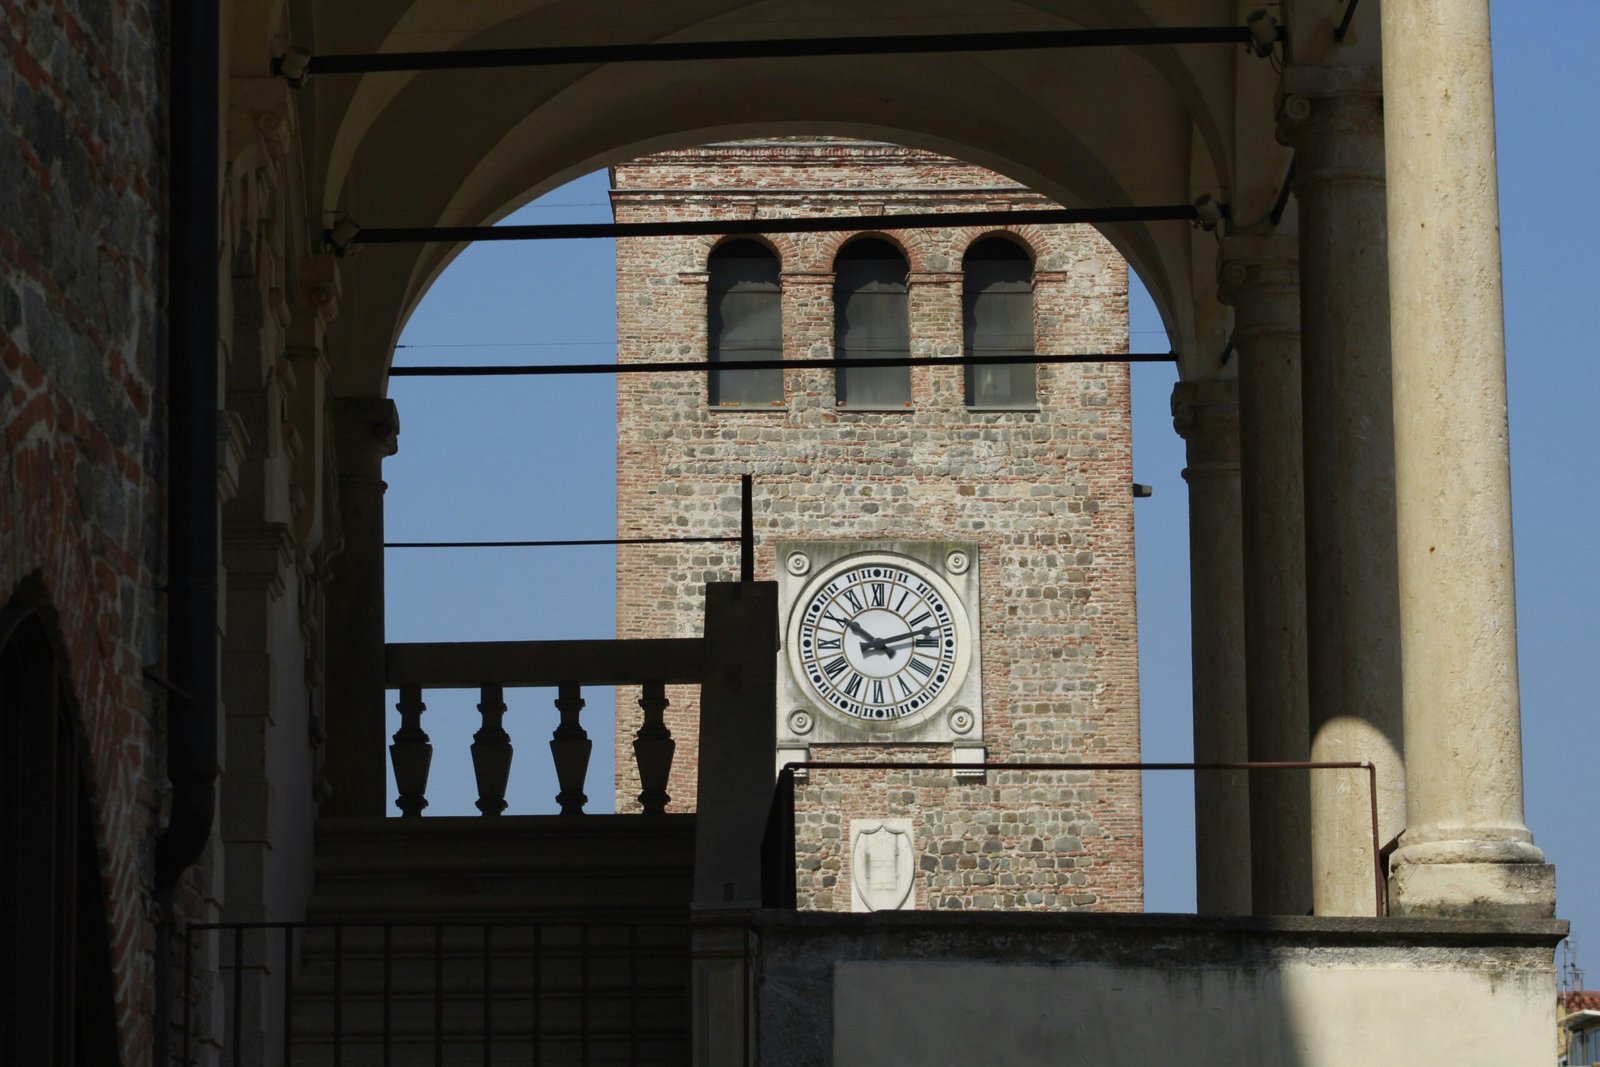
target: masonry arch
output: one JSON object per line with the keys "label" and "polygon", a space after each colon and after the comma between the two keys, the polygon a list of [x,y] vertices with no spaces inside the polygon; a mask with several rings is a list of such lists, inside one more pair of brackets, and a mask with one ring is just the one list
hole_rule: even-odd
{"label": "masonry arch", "polygon": [[[800,132],[885,140],[954,156],[1006,175],[1065,205],[1122,206],[1188,202],[1204,192],[1226,200],[1234,193],[1235,121],[1232,102],[1238,59],[1228,49],[1082,49],[1066,64],[1054,53],[819,58],[797,63],[738,60],[675,65],[667,78],[660,64],[643,63],[529,70],[367,75],[321,90],[320,175],[313,177],[325,220],[343,212],[365,225],[470,225],[488,223],[583,172],[661,150],[735,138]],[[566,1],[536,5],[511,0],[468,15],[435,0],[393,1],[360,40],[337,38],[340,50],[471,48],[522,42],[653,41],[778,35],[756,4],[726,0],[691,3],[646,24]],[[360,290],[335,327],[348,358],[335,369],[336,393],[380,395],[393,344],[411,309],[457,249],[435,246],[370,248],[347,268]],[[1215,248],[1209,237],[1176,223],[1125,223],[1104,230],[1154,297],[1174,346],[1182,353],[1221,351],[1227,318],[1214,301]],[[1088,7],[1058,0],[1034,4],[1041,25],[1062,28],[1149,26],[1178,17],[1153,0],[1110,0]],[[909,18],[910,8],[864,19],[851,30],[862,34],[960,32],[961,16]],[[782,36],[808,31],[785,21]],[[819,20],[815,33],[838,32]]]}

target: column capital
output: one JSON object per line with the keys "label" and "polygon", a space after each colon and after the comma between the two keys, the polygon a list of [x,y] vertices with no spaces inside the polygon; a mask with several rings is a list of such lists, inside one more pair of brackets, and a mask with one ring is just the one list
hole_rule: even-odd
{"label": "column capital", "polygon": [[1180,382],[1175,385],[1171,400],[1174,429],[1187,443],[1187,466],[1183,475],[1188,482],[1198,477],[1215,476],[1237,477],[1239,468],[1238,386],[1234,379],[1212,379],[1202,381]]}
{"label": "column capital", "polygon": [[1237,382],[1233,379],[1211,379],[1199,381],[1181,381],[1175,384],[1170,404],[1176,432],[1187,441],[1215,425],[1225,425],[1237,422],[1238,400]]}
{"label": "column capital", "polygon": [[[1352,158],[1344,151],[1337,156],[1337,166],[1382,177],[1383,100],[1381,71],[1378,67],[1352,66],[1298,66],[1285,69],[1277,103],[1277,140],[1301,152],[1327,142],[1334,130],[1347,135],[1367,134],[1375,141],[1378,151],[1361,153]],[[1303,180],[1309,172],[1304,160],[1297,160],[1296,179]]]}
{"label": "column capital", "polygon": [[336,257],[329,253],[304,257],[298,266],[295,290],[290,294],[288,325],[285,342],[292,358],[309,353],[316,353],[320,360],[325,360],[326,340],[329,326],[338,315],[342,290],[341,272]]}
{"label": "column capital", "polygon": [[339,450],[346,455],[353,453],[380,458],[394,455],[398,447],[397,440],[400,428],[397,408],[393,401],[383,398],[337,397],[332,400],[332,420]]}
{"label": "column capital", "polygon": [[1218,258],[1218,296],[1222,303],[1238,307],[1246,291],[1257,289],[1286,289],[1297,295],[1299,286],[1299,245],[1297,237],[1286,235],[1244,235],[1227,237],[1222,240]]}

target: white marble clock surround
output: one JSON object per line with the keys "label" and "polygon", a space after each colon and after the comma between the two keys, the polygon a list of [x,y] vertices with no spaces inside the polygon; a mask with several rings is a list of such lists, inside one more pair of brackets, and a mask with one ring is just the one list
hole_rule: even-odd
{"label": "white marble clock surround", "polygon": [[[781,643],[778,658],[778,747],[785,759],[802,759],[811,746],[822,744],[894,743],[944,743],[960,745],[968,752],[981,753],[983,730],[978,548],[973,541],[937,541],[852,540],[777,543]],[[951,611],[964,613],[968,647],[963,674],[949,681],[934,713],[884,721],[861,720],[842,713],[820,700],[803,678],[796,677],[787,645],[793,632],[794,612],[802,610],[822,575],[835,565],[853,556],[896,556],[915,569],[926,569],[941,578],[954,594]]]}

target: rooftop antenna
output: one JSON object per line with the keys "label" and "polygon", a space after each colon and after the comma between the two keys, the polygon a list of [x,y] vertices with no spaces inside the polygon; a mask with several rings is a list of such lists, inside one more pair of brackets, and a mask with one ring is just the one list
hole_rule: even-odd
{"label": "rooftop antenna", "polygon": [[1577,964],[1577,951],[1574,939],[1569,936],[1561,944],[1562,963],[1560,967],[1560,991],[1564,993],[1584,990],[1583,980],[1584,972]]}

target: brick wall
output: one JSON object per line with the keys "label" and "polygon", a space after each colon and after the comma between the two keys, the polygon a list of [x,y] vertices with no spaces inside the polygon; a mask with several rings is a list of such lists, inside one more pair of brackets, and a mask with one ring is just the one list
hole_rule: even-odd
{"label": "brick wall", "polygon": [[[960,366],[912,369],[912,408],[887,414],[839,409],[831,370],[790,370],[784,407],[767,410],[710,410],[701,375],[623,375],[618,384],[618,536],[717,536],[738,532],[738,475],[754,473],[758,579],[776,577],[778,540],[959,539],[979,544],[985,738],[989,759],[1139,759],[1128,372],[1125,363],[1039,366],[1037,410],[995,412],[966,409]],[[803,788],[799,809],[802,906],[849,910],[848,839],[850,819],[912,816],[918,860],[917,907],[1142,908],[1142,835],[1138,775],[991,773],[983,784],[952,786],[950,775],[824,773]],[[906,213],[1053,206],[1017,184],[977,167],[921,151],[862,142],[782,140],[667,152],[613,168],[616,221]],[[1035,255],[1035,339],[1038,352],[1127,351],[1127,271],[1108,243],[1089,227],[1009,228]],[[618,242],[618,336],[622,361],[705,359],[706,263],[714,238],[645,238]],[[737,546],[624,547],[619,550],[618,633],[622,637],[698,635],[703,582],[737,576]],[[991,230],[952,228],[882,233],[908,254],[912,355],[953,356],[961,352],[961,260],[968,245]],[[852,234],[773,235],[767,239],[781,257],[784,358],[829,357],[833,347],[832,258]],[[675,809],[692,809],[697,771],[694,693],[674,690],[667,720],[680,742],[670,791]],[[812,757],[950,759],[949,746],[815,746]],[[629,760],[619,757],[618,809],[636,810],[637,779]],[[640,714],[619,699],[618,752],[626,753]]]}
{"label": "brick wall", "polygon": [[128,1064],[148,1060],[152,998],[148,852],[164,782],[153,700],[142,678],[143,666],[157,661],[161,637],[156,598],[161,542],[157,391],[162,314],[159,304],[163,84],[158,9],[140,0],[103,4],[14,4],[0,18],[0,389],[0,604],[21,596],[46,599],[87,749],[110,930],[121,1041]]}

